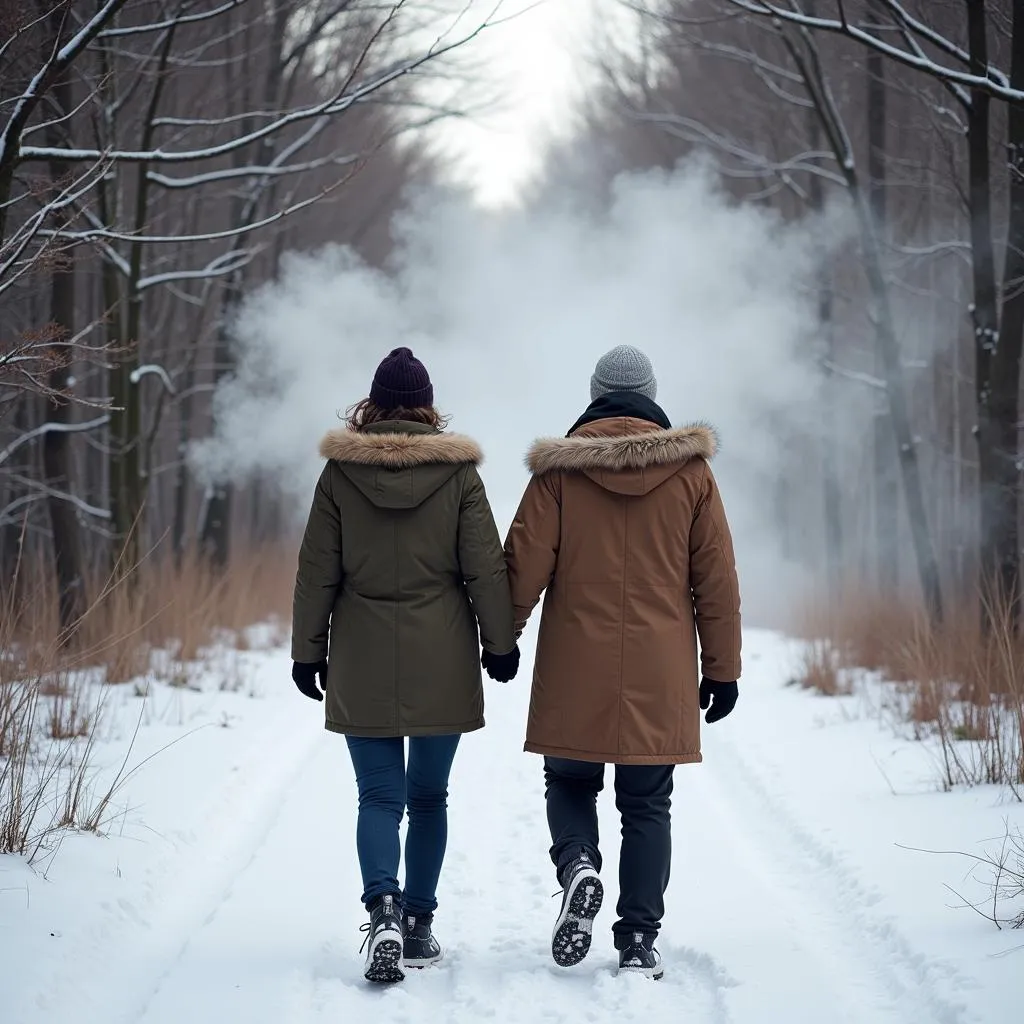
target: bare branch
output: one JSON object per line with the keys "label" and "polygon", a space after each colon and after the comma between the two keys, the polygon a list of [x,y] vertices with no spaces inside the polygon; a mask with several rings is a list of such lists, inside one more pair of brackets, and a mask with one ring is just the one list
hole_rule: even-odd
{"label": "bare branch", "polygon": [[111,418],[108,414],[82,423],[71,424],[46,422],[22,435],[0,451],[0,464],[4,463],[19,449],[36,438],[52,432],[79,433],[94,430],[109,423]]}

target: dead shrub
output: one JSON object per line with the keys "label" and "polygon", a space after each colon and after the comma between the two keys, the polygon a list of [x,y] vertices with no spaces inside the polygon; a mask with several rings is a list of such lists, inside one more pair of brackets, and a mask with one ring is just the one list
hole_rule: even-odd
{"label": "dead shrub", "polygon": [[807,643],[802,660],[802,670],[795,681],[802,687],[826,696],[849,695],[852,691],[852,684],[844,670],[840,655],[828,640],[814,640]]}
{"label": "dead shrub", "polygon": [[970,875],[987,890],[987,898],[983,900],[971,900],[958,893],[964,907],[975,911],[999,928],[1024,929],[1024,833],[1019,829],[1011,829],[1008,821],[1004,821],[1004,834],[997,849],[987,848],[981,854],[965,853],[959,855],[975,863]]}
{"label": "dead shrub", "polygon": [[95,721],[95,717],[89,705],[89,687],[81,675],[62,674],[58,679],[47,679],[39,689],[39,695],[47,699],[47,735],[55,740],[66,740],[89,736]]}
{"label": "dead shrub", "polygon": [[805,670],[810,685],[826,693],[842,676],[842,669],[859,668],[875,671],[893,685],[886,705],[912,727],[915,738],[938,740],[944,787],[990,783],[1009,786],[1016,798],[1024,800],[1024,638],[1016,628],[1015,610],[996,593],[989,592],[981,600],[950,608],[947,621],[940,627],[932,626],[920,605],[897,598],[878,598],[873,602],[861,592],[822,602],[805,618],[801,633],[817,638],[809,645]]}
{"label": "dead shrub", "polygon": [[96,685],[96,670],[102,669],[107,684],[145,678],[147,693],[154,666],[154,652],[168,652],[159,664],[171,679],[192,680],[192,666],[212,644],[232,641],[249,644],[246,628],[260,622],[287,622],[295,567],[294,549],[285,547],[239,555],[226,572],[215,573],[193,554],[177,561],[162,552],[153,552],[134,568],[92,581],[85,614],[71,629],[60,631],[50,566],[16,566],[10,586],[0,592],[0,853],[18,853],[34,860],[60,829],[101,830],[111,815],[111,802],[139,766],[129,769],[126,760],[107,789],[93,793],[93,759],[104,690]]}

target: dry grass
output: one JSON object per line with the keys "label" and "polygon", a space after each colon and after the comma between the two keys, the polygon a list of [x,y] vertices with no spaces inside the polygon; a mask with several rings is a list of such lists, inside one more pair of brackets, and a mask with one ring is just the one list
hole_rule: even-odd
{"label": "dry grass", "polygon": [[[152,554],[132,572],[122,577],[97,580],[90,586],[89,610],[57,645],[63,651],[60,662],[65,668],[103,667],[107,683],[122,683],[156,671],[166,673],[169,679],[182,675],[182,666],[200,660],[204,650],[216,643],[249,647],[247,628],[259,623],[288,622],[295,569],[294,549],[283,546],[254,553],[239,553],[227,573],[215,573],[197,555],[186,556],[179,565],[171,558]],[[4,595],[9,602],[22,607],[16,621],[6,630],[8,645],[0,648],[20,650],[26,672],[42,675],[52,667],[50,649],[58,640],[55,597],[43,583],[30,594]],[[49,580],[49,573],[42,567],[30,574],[34,579]],[[155,651],[165,652],[171,656],[153,661]]]}
{"label": "dry grass", "polygon": [[0,853],[13,852],[35,859],[61,829],[100,830],[109,815],[111,801],[133,772],[124,763],[106,790],[94,791],[89,780],[104,691],[96,682],[121,683],[132,679],[161,677],[189,684],[206,649],[232,643],[247,647],[252,643],[246,627],[270,621],[287,622],[295,568],[294,550],[284,547],[239,556],[227,573],[215,574],[194,556],[180,562],[153,554],[128,574],[95,582],[86,614],[72,629],[60,632],[48,567],[18,567],[12,586],[0,595]]}
{"label": "dry grass", "polygon": [[863,668],[877,672],[894,684],[889,703],[919,738],[932,737],[939,739],[944,785],[995,783],[1009,786],[1016,798],[1024,800],[1024,636],[1016,630],[1011,607],[997,597],[986,599],[988,629],[982,627],[981,607],[976,603],[950,609],[945,626],[933,628],[920,606],[908,601],[856,594],[818,605],[802,618],[800,633],[809,639],[806,666],[808,684],[826,694],[842,676],[841,668]]}
{"label": "dry grass", "polygon": [[852,691],[852,686],[845,672],[838,652],[828,640],[818,638],[808,642],[803,658],[801,672],[794,682],[806,689],[812,690],[825,696],[849,695]]}

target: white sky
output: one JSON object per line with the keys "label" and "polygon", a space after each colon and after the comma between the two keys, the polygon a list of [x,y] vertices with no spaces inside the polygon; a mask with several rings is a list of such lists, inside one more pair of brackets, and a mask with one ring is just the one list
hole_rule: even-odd
{"label": "white sky", "polygon": [[[598,9],[608,7],[610,0],[503,0],[499,17],[516,16],[486,31],[472,43],[472,60],[482,66],[488,85],[501,95],[500,101],[469,119],[447,119],[438,125],[434,134],[458,164],[458,178],[471,186],[482,204],[498,207],[512,201],[539,166],[547,137],[565,130],[572,102],[584,88],[589,71],[586,59],[587,47],[595,31]],[[470,13],[481,19],[486,13],[488,0],[473,0]]]}

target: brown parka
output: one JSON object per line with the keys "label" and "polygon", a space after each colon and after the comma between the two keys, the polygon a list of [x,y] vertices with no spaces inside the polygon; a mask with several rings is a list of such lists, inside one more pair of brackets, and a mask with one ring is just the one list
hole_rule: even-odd
{"label": "brown parka", "polygon": [[675,764],[701,761],[697,636],[699,632],[703,675],[720,683],[738,680],[741,668],[740,602],[732,541],[721,497],[708,463],[717,450],[714,432],[703,424],[669,431],[637,417],[617,417],[592,421],[566,438],[537,441],[527,456],[533,475],[505,543],[517,632],[523,629],[543,590],[547,591],[541,618],[525,749],[537,753],[579,760],[623,764]]}
{"label": "brown parka", "polygon": [[500,539],[477,467],[483,456],[471,439],[410,422],[389,420],[358,431],[334,430],[323,439],[320,453],[328,460],[317,485],[300,553],[293,608],[292,658],[310,664],[329,657],[325,728],[348,736],[383,737],[464,733],[484,726],[479,644],[493,653],[506,653],[514,647],[512,607]]}

